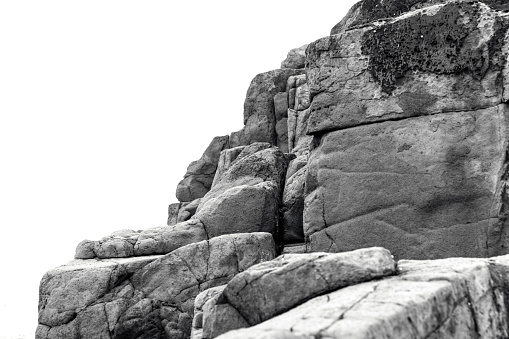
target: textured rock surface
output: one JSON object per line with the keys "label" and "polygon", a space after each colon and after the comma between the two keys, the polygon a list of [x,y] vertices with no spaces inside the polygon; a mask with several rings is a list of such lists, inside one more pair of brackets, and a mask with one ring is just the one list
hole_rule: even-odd
{"label": "textured rock surface", "polygon": [[178,224],[178,214],[181,207],[181,203],[173,203],[168,206],[168,215],[167,224],[168,226],[175,225],[177,222]]}
{"label": "textured rock surface", "polygon": [[276,148],[268,148],[270,144],[256,143],[243,149],[229,169],[223,175],[212,189],[203,199],[194,218],[202,221],[210,237],[225,234],[243,232],[256,232],[261,231],[275,233],[277,229],[279,220],[278,210],[287,166],[289,159]]}
{"label": "textured rock surface", "polygon": [[381,248],[371,248],[338,254],[319,253],[307,254],[290,254],[281,256],[274,260],[254,266],[232,279],[227,285],[223,293],[226,299],[247,321],[251,325],[255,325],[287,310],[313,297],[339,288],[390,275],[396,273],[396,265],[388,251]]}
{"label": "textured rock surface", "polygon": [[398,258],[442,258],[452,256],[485,257],[507,252],[506,244],[505,215],[506,155],[508,140],[507,106],[501,105],[476,111],[442,114],[368,125],[327,133],[310,157],[306,185],[308,191],[305,199],[304,232],[310,239],[310,251],[342,251],[372,246],[382,246],[388,249]]}
{"label": "textured rock surface", "polygon": [[287,57],[281,64],[281,68],[288,68],[297,69],[304,68],[305,66],[305,55],[306,49],[308,45],[306,44],[300,47],[296,48],[295,48],[289,51]]}
{"label": "textured rock surface", "polygon": [[219,159],[221,151],[229,147],[229,136],[222,136],[214,138],[199,160],[192,162],[188,167],[183,180],[178,184],[176,194],[177,199],[182,202],[189,202],[202,197],[208,192],[212,184]]}
{"label": "textured rock surface", "polygon": [[184,246],[164,256],[157,256],[126,259],[86,260],[78,260],[50,271],[43,278],[40,286],[39,323],[36,338],[148,338],[186,338],[190,336],[194,299],[204,289],[227,283],[233,276],[255,264],[275,258],[275,247],[271,235],[266,233],[229,235]]}
{"label": "textured rock surface", "polygon": [[276,121],[274,105],[274,97],[277,93],[285,91],[288,78],[293,75],[302,74],[304,70],[284,69],[278,69],[257,75],[252,81],[247,92],[246,99],[244,105],[244,136],[246,144],[254,142],[267,142],[273,145],[277,144],[276,129]]}
{"label": "textured rock surface", "polygon": [[477,2],[452,2],[445,5],[438,5],[409,13],[382,24],[370,25],[318,40],[308,47],[307,61],[309,65],[306,71],[312,96],[311,113],[308,124],[311,133],[392,119],[454,111],[475,110],[496,105],[504,101],[503,70],[507,56],[507,47],[504,40],[507,29],[506,17]]}
{"label": "textured rock surface", "polygon": [[489,260],[456,258],[436,261],[403,261],[398,264],[399,272],[398,276],[347,287],[313,299],[285,313],[249,329],[233,331],[218,337],[222,339],[241,338],[367,338],[507,338],[509,334],[507,319],[507,283],[509,258],[506,256]]}
{"label": "textured rock surface", "polygon": [[183,222],[188,220],[195,214],[198,207],[201,201],[201,198],[200,198],[187,203],[181,203],[181,206],[178,212],[177,219],[177,223]]}
{"label": "textured rock surface", "polygon": [[218,295],[222,293],[226,285],[222,285],[216,287],[210,288],[204,291],[197,295],[195,299],[194,306],[194,315],[193,319],[191,335],[191,339],[203,339],[203,308],[206,303],[213,298]]}
{"label": "textured rock surface", "polygon": [[285,244],[294,243],[299,243],[304,242],[303,221],[304,199],[304,192],[307,166],[306,168],[307,161],[304,160],[307,156],[302,156],[295,159],[290,163],[287,173],[282,201],[283,205],[282,209],[283,215],[282,225],[283,233],[283,239]]}

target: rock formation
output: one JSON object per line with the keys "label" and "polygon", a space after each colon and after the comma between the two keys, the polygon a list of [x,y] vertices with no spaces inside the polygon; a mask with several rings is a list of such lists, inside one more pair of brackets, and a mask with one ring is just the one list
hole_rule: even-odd
{"label": "rock formation", "polygon": [[176,191],[179,202],[169,205],[167,225],[143,230],[120,230],[97,241],[84,240],[77,247],[74,261],[48,272],[41,280],[37,339],[70,338],[338,338],[509,338],[509,255],[507,190],[509,131],[509,14],[509,4],[499,0],[361,0],[332,30],[330,35],[290,51],[280,68],[257,75],[248,87],[244,108],[244,127],[228,136],[215,137],[200,159],[190,164]]}

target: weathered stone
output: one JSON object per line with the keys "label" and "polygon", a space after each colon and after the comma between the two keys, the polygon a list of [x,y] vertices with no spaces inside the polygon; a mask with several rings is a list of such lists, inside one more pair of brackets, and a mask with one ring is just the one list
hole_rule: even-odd
{"label": "weathered stone", "polygon": [[173,226],[166,226],[148,229],[142,232],[134,246],[134,255],[138,256],[142,255],[159,254],[165,254],[183,246],[208,239],[208,236],[204,226],[199,220],[193,219],[188,221],[177,224]]}
{"label": "weathered stone", "polygon": [[134,246],[138,239],[142,231],[126,230],[121,230],[113,233],[109,236],[105,237],[98,241],[85,240],[79,243],[76,249],[75,256],[76,259],[89,259],[97,257],[100,258],[116,258],[129,257],[134,255]]}
{"label": "weathered stone", "polygon": [[221,177],[207,195],[202,200],[198,210],[198,214],[202,208],[208,201],[217,197],[226,191],[232,188],[243,185],[248,185],[253,186],[263,182],[273,182],[278,193],[282,191],[283,187],[284,178],[289,160],[281,151],[276,148],[266,148],[271,146],[267,143],[254,143],[244,148],[238,156],[235,161]]}
{"label": "weathered stone", "polygon": [[509,137],[507,105],[501,105],[481,110],[424,116],[398,121],[373,124],[327,133],[310,156],[307,174],[304,219],[304,233],[310,240],[310,250],[339,252],[372,246],[382,246],[388,249],[398,258],[420,259],[456,256],[485,257],[507,252],[507,232],[505,224],[505,185],[506,159]]}
{"label": "weathered stone", "polygon": [[287,312],[248,329],[232,331],[217,338],[223,339],[268,337],[273,338],[410,338],[507,338],[509,334],[507,318],[507,293],[503,292],[507,284],[509,256],[487,260],[457,258],[432,261],[402,261],[398,263],[399,271],[398,276],[347,287],[313,299]]}
{"label": "weathered stone", "polygon": [[295,97],[295,104],[294,109],[298,111],[301,111],[306,109],[309,108],[310,104],[310,92],[309,85],[306,83],[296,88]]}
{"label": "weathered stone", "polygon": [[124,259],[77,260],[48,272],[43,278],[40,286],[39,323],[36,339],[78,338],[189,338],[190,334],[194,299],[199,292],[211,287],[227,283],[234,276],[252,265],[275,258],[275,245],[271,235],[266,233],[250,233],[224,236],[182,247],[164,256],[152,256]]}
{"label": "weathered stone", "polygon": [[200,209],[196,216],[203,224],[209,237],[214,237],[226,234],[257,232],[267,232],[275,235],[278,224],[278,203],[279,199],[277,185],[273,182],[262,182],[255,185],[241,185],[228,189],[215,198],[208,200]]}
{"label": "weathered stone", "polygon": [[229,147],[229,136],[222,136],[214,138],[199,160],[192,162],[188,167],[183,180],[178,184],[176,194],[177,199],[182,202],[189,202],[202,197],[208,192],[212,184],[219,159],[221,151]]}
{"label": "weathered stone", "polygon": [[287,153],[289,152],[288,145],[288,120],[287,118],[283,118],[277,122],[276,127],[277,142],[276,145],[283,153]]}
{"label": "weathered stone", "polygon": [[274,97],[274,104],[276,122],[284,118],[287,118],[288,102],[288,97],[286,92],[279,92],[281,93],[277,93]]}
{"label": "weathered stone", "polygon": [[299,111],[289,109],[288,114],[288,138],[289,148],[290,152],[294,153],[298,155],[307,154],[311,147],[313,136],[307,135],[308,125],[308,121],[311,113],[310,109]]}
{"label": "weathered stone", "polygon": [[168,206],[168,215],[167,224],[168,226],[175,225],[177,222],[178,224],[178,217],[179,211],[182,205],[182,203],[173,203]]}
{"label": "weathered stone", "polygon": [[181,203],[181,206],[178,212],[177,219],[177,223],[180,223],[189,220],[196,212],[196,210],[199,205],[201,201],[201,198],[197,199],[196,199],[191,202],[187,203]]}
{"label": "weathered stone", "polygon": [[203,308],[206,303],[214,297],[222,293],[226,285],[222,285],[216,287],[210,288],[204,291],[197,295],[194,302],[194,313],[193,322],[192,326],[191,339],[203,339]]}
{"label": "weathered stone", "polygon": [[285,254],[302,254],[307,253],[307,247],[305,243],[301,243],[299,244],[285,244],[282,252],[283,256]]}
{"label": "weathered stone", "polygon": [[289,51],[287,57],[281,64],[281,68],[285,68],[300,69],[305,67],[305,57],[306,49],[308,45],[307,44],[300,47],[296,48],[295,48]]}
{"label": "weathered stone", "polygon": [[[408,0],[404,1],[396,0],[364,0],[356,3],[339,23],[332,28],[331,35],[342,33],[349,29],[351,29],[355,26],[359,26],[373,21],[382,20],[386,20],[389,18],[393,18],[407,12],[422,8],[427,6],[450,2],[447,0]],[[483,0],[482,2],[494,9],[499,10],[509,10],[509,5],[505,1],[497,0]]]}
{"label": "weathered stone", "polygon": [[267,142],[273,145],[277,143],[275,130],[276,120],[274,106],[274,97],[277,93],[286,91],[286,82],[290,76],[303,73],[303,70],[285,69],[279,69],[259,74],[253,79],[248,89],[244,106],[244,134],[247,144],[254,142]]}
{"label": "weathered stone", "polygon": [[255,325],[287,310],[313,297],[339,288],[390,275],[396,273],[396,265],[388,251],[381,248],[372,248],[337,254],[318,253],[306,254],[292,254],[281,256],[274,260],[254,266],[232,279],[227,285],[223,293],[228,303],[237,309],[250,325]]}
{"label": "weathered stone", "polygon": [[474,110],[494,106],[504,101],[502,84],[506,82],[503,70],[507,57],[507,45],[504,41],[508,26],[507,18],[479,2],[452,1],[446,4],[438,5],[410,12],[386,22],[365,26],[318,40],[309,46],[307,57],[308,66],[307,73],[312,99],[308,133],[316,133],[382,121],[444,112]]}
{"label": "weathered stone", "polygon": [[221,293],[219,293],[206,302],[203,308],[203,339],[211,339],[232,330],[249,327],[249,325],[242,315],[232,306],[228,304]]}
{"label": "weathered stone", "polygon": [[229,140],[230,148],[235,148],[241,146],[247,145],[249,144],[247,140],[244,131],[244,127],[240,130],[235,132],[231,132]]}
{"label": "weathered stone", "polygon": [[285,180],[285,185],[282,202],[283,206],[282,210],[283,214],[283,220],[282,224],[283,234],[283,239],[285,244],[292,243],[300,243],[304,242],[303,221],[304,199],[304,190],[306,175],[306,168],[305,166]]}
{"label": "weathered stone", "polygon": [[212,187],[218,182],[220,178],[230,167],[237,158],[242,151],[246,146],[238,146],[233,148],[227,149],[221,152],[217,168],[213,182]]}

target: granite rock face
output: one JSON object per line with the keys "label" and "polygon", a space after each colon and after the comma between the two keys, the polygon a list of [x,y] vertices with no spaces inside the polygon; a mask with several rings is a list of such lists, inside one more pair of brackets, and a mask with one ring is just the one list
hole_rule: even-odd
{"label": "granite rock face", "polygon": [[250,325],[254,325],[269,319],[313,297],[339,288],[390,275],[396,273],[396,265],[389,251],[381,248],[370,248],[350,252],[333,254],[329,253],[295,254],[290,254],[279,257],[275,260],[256,265],[238,275],[228,283],[223,293],[228,303],[238,310]]}
{"label": "granite rock face", "polygon": [[431,261],[399,261],[398,276],[391,277],[347,287],[310,300],[291,310],[253,327],[230,332],[218,337],[222,339],[244,338],[361,338],[507,338],[509,334],[507,315],[508,296],[507,292],[509,256],[505,256],[488,260],[456,258]]}
{"label": "granite rock face", "polygon": [[178,184],[176,194],[177,199],[182,202],[189,202],[202,197],[208,192],[212,184],[219,159],[221,151],[229,147],[229,136],[223,136],[214,138],[199,160],[192,162],[188,167],[183,180]]}
{"label": "granite rock face", "polygon": [[[508,218],[509,86],[509,3],[501,0],[361,0],[332,30],[331,35],[290,51],[279,69],[256,75],[248,89],[244,105],[244,127],[228,136],[215,137],[200,159],[190,164],[176,191],[179,202],[169,205],[167,226],[139,230],[123,229],[97,241],[84,240],[77,246],[75,261],[48,272],[41,281],[37,339],[72,338],[175,338],[180,339],[243,338],[420,338],[424,339],[481,338],[509,338],[509,257],[493,257],[509,253]],[[407,259],[435,259],[419,262]]]}
{"label": "granite rock face", "polygon": [[153,256],[124,259],[84,260],[77,260],[48,272],[43,278],[40,286],[39,323],[36,339],[71,338],[189,338],[191,328],[195,298],[200,292],[212,287],[225,284],[237,274],[255,264],[272,259],[276,256],[274,242],[271,235],[266,233],[228,235],[184,246],[164,256]]}

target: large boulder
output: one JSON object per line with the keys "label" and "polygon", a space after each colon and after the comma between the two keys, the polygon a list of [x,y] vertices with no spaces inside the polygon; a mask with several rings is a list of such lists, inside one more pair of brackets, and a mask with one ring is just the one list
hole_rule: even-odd
{"label": "large boulder", "polygon": [[193,218],[200,220],[205,226],[209,237],[238,232],[269,232],[275,235],[278,229],[280,200],[287,166],[290,159],[276,148],[270,148],[270,144],[264,143],[255,143],[244,148],[234,162],[202,200]]}
{"label": "large boulder", "polygon": [[505,171],[509,137],[508,107],[504,104],[481,110],[423,116],[404,120],[366,125],[328,133],[321,140],[320,144],[311,154],[308,165],[304,214],[304,231],[310,242],[310,250],[340,252],[371,246],[382,246],[388,249],[398,258],[419,259],[457,256],[474,257],[486,257],[507,252],[506,227]]}
{"label": "large boulder", "polygon": [[177,185],[176,195],[177,199],[182,202],[189,202],[202,197],[209,191],[213,181],[220,156],[221,151],[229,147],[229,136],[220,136],[213,139],[199,160],[192,162],[188,167],[183,180]]}
{"label": "large boulder", "polygon": [[[507,100],[507,77],[505,73],[508,47],[506,41],[508,18],[480,2],[450,1],[446,4],[441,4],[416,10],[382,23],[367,24],[340,34],[320,39],[310,44],[307,51],[307,75],[312,99],[308,133],[316,133],[383,121],[447,112],[470,111],[494,106]],[[401,3],[395,0],[386,3]]]}
{"label": "large boulder", "polygon": [[459,258],[431,261],[399,261],[399,276],[364,283],[344,288],[313,299],[289,311],[248,329],[232,331],[218,337],[222,339],[240,338],[244,339],[259,338],[287,339],[322,338],[437,338],[449,339],[458,338],[509,338],[508,310],[509,256],[488,260]]}
{"label": "large boulder", "polygon": [[[506,154],[508,147],[507,82],[508,18],[484,4],[474,1],[450,1],[431,6],[422,0],[418,9],[377,22],[366,23],[312,43],[308,48],[308,63],[307,78],[312,98],[306,132],[315,136],[307,171],[304,216],[304,232],[309,241],[308,250],[338,252],[371,246],[386,246],[397,258],[428,259],[454,256],[485,257],[508,252],[505,210]],[[357,9],[374,3],[381,9],[406,2],[386,1],[363,1]]]}
{"label": "large boulder", "polygon": [[273,259],[276,255],[274,242],[272,236],[266,233],[250,233],[224,236],[184,246],[164,256],[157,256],[123,259],[89,260],[77,260],[48,272],[43,278],[40,287],[39,322],[36,339],[67,338],[71,339],[88,338],[189,338],[192,322],[194,299],[200,292],[212,287],[222,285],[239,273],[256,264]]}
{"label": "large boulder", "polygon": [[213,338],[229,330],[256,325],[288,310],[316,296],[333,291],[340,288],[391,275],[396,274],[396,265],[390,253],[382,248],[370,248],[347,253],[335,254],[324,253],[302,254],[287,254],[270,261],[253,266],[235,277],[228,283],[221,294],[215,294],[203,307],[203,328],[204,338]]}
{"label": "large boulder", "polygon": [[276,127],[276,121],[274,103],[274,98],[277,93],[285,91],[288,78],[293,75],[302,74],[305,70],[285,69],[275,70],[259,74],[253,79],[247,92],[244,107],[244,118],[243,143],[248,144],[255,142],[267,142],[273,145],[277,144]]}

